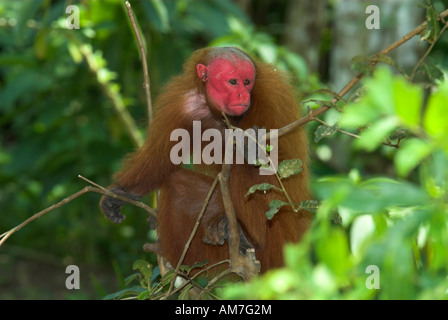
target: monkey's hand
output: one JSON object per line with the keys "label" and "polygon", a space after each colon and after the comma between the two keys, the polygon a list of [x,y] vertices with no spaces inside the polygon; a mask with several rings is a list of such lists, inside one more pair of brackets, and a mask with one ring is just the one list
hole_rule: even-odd
{"label": "monkey's hand", "polygon": [[[228,225],[228,221],[226,216],[227,215],[223,214],[211,224],[207,225],[205,229],[205,233],[202,239],[204,243],[214,245],[223,245],[225,241],[228,241],[229,237]],[[238,222],[238,227],[240,239],[240,244],[239,249],[242,254],[246,254],[246,250],[250,248],[255,248],[250,242],[242,229],[240,224]]]}
{"label": "monkey's hand", "polygon": [[[100,202],[100,207],[102,211],[107,218],[109,220],[114,223],[118,224],[123,222],[126,217],[125,215],[121,214],[120,210],[121,206],[125,204],[126,202],[122,200],[115,198],[107,196],[103,196]],[[140,195],[133,194],[128,192],[117,186],[108,190],[116,194],[133,200],[138,201],[142,198]]]}

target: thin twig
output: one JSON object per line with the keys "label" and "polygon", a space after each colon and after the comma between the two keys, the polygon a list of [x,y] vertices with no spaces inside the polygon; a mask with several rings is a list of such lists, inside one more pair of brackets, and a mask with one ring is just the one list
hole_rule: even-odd
{"label": "thin twig", "polygon": [[122,196],[116,194],[108,190],[101,187],[99,189],[98,187],[86,186],[86,187],[55,204],[35,214],[15,227],[11,229],[0,235],[0,248],[6,240],[13,234],[18,231],[31,222],[56,209],[68,203],[82,195],[89,192],[92,192],[101,194],[119,199],[134,205],[143,209],[150,214],[155,215],[155,211],[151,208],[140,202],[132,200]]}
{"label": "thin twig", "polygon": [[86,178],[81,175],[78,175],[78,178],[80,178],[85,181],[100,189],[107,191],[107,189],[103,187],[98,184],[97,184],[90,180]]}
{"label": "thin twig", "polygon": [[340,129],[335,126],[333,126],[318,118],[313,117],[311,108],[308,105],[307,107],[308,111],[308,115],[314,120],[320,123],[325,126],[332,128],[341,133],[349,136],[355,138],[361,138],[360,136],[346,131]]}
{"label": "thin twig", "polygon": [[227,263],[229,264],[232,262],[228,259],[226,259],[221,261],[220,261],[216,263],[206,267],[200,270],[199,272],[192,276],[192,279],[194,279],[198,277],[201,274],[205,272],[207,272],[220,265],[223,264]]}
{"label": "thin twig", "polygon": [[[226,259],[211,265],[203,268],[197,273],[190,277],[189,278],[186,274],[180,273],[178,275],[184,278],[186,281],[178,287],[174,289],[171,293],[171,295],[175,294],[180,291],[187,285],[190,283],[194,285],[198,291],[203,291],[205,288],[200,287],[198,284],[193,281],[195,279],[199,277],[202,273],[207,272],[212,269],[220,265],[225,263],[230,264],[230,260]],[[202,292],[195,292],[198,296],[199,297],[201,293]],[[166,298],[166,293],[160,296]],[[225,269],[229,271],[230,268]],[[211,294],[208,291],[207,294]]]}
{"label": "thin twig", "polygon": [[121,196],[99,185],[84,177],[80,175],[78,175],[78,177],[91,184],[103,191],[102,195],[103,194],[110,197],[119,199],[127,202],[128,203],[138,207],[144,210],[154,217],[155,218],[157,218],[157,211],[152,208],[148,206],[142,202],[130,199],[123,196]]}
{"label": "thin twig", "polygon": [[427,57],[434,47],[442,35],[446,30],[448,27],[448,23],[445,23],[444,27],[443,27],[438,35],[434,41],[433,41],[428,49],[418,62],[416,66],[414,68],[412,73],[410,77],[410,81],[413,81],[415,75],[418,69]]}
{"label": "thin twig", "polygon": [[[361,136],[345,131],[340,129],[335,126],[333,126],[318,118],[315,118],[311,115],[309,116],[313,118],[311,119],[314,120],[320,123],[325,126],[333,128],[338,132],[356,139],[360,139],[362,137]],[[400,148],[400,143],[401,139],[399,139],[397,143],[398,144],[393,144],[386,142],[382,142],[382,146],[383,145],[391,147],[398,149]],[[308,108],[310,115],[312,112],[309,106],[308,105]]]}
{"label": "thin twig", "polygon": [[152,104],[151,100],[150,81],[148,70],[146,54],[141,35],[138,28],[131,5],[127,0],[125,4],[127,11],[129,17],[136,37],[138,42],[144,77],[144,81],[143,85],[145,90],[146,104],[147,106],[148,120],[150,124],[152,120]]}
{"label": "thin twig", "polygon": [[[210,280],[205,288],[203,288],[202,292],[206,294],[210,294],[209,291],[215,286],[218,281],[224,278],[233,273],[232,269],[230,268],[226,269],[224,271],[217,275],[211,280]],[[201,296],[199,295],[197,298],[197,300],[199,300]]]}
{"label": "thin twig", "polygon": [[70,202],[81,195],[87,192],[91,191],[92,187],[86,187],[81,190],[57,203],[35,214],[15,227],[6,232],[1,235],[0,236],[1,240],[0,241],[0,246],[14,233],[18,231],[25,226],[31,222],[39,218],[45,214],[58,208]]}

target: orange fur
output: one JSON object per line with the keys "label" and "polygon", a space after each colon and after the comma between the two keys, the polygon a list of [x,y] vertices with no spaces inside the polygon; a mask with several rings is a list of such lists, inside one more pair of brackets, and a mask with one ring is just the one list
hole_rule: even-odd
{"label": "orange fur", "polygon": [[[212,47],[196,51],[184,66],[184,72],[169,83],[156,102],[156,115],[149,127],[148,136],[143,146],[127,158],[123,168],[116,176],[116,184],[132,193],[145,194],[157,188],[161,188],[159,205],[158,230],[161,253],[172,265],[176,265],[192,230],[215,175],[221,170],[221,165],[199,165],[199,170],[192,171],[172,164],[169,157],[171,148],[178,142],[170,142],[170,133],[177,128],[183,128],[192,133],[192,120],[201,120],[202,131],[211,128],[216,128],[223,131],[225,126],[220,116],[210,111],[204,96],[204,85],[197,76],[195,66],[199,63],[207,65],[216,52]],[[238,221],[254,246],[257,259],[261,261],[262,272],[282,265],[282,247],[287,242],[297,242],[310,226],[311,214],[305,211],[294,213],[289,207],[283,207],[270,222],[264,214],[269,208],[269,202],[274,199],[287,200],[282,194],[272,191],[265,194],[257,193],[245,198],[244,196],[251,186],[264,182],[279,185],[275,176],[259,176],[259,169],[247,164],[233,165],[230,180],[231,191]],[[268,129],[277,129],[299,118],[300,114],[294,91],[285,75],[270,65],[254,61],[256,69],[256,80],[251,96],[251,107],[241,120],[236,121],[235,125],[245,130],[255,126]],[[300,129],[279,138],[279,162],[285,159],[298,158],[304,161],[304,169],[300,174],[284,179],[284,185],[294,203],[309,199],[307,162],[308,158],[308,143],[304,129]],[[225,214],[219,187],[215,191],[206,211],[201,225],[189,249],[183,264],[190,264],[209,259],[211,264],[229,258],[227,242],[222,246],[206,244],[202,241],[208,227]]]}

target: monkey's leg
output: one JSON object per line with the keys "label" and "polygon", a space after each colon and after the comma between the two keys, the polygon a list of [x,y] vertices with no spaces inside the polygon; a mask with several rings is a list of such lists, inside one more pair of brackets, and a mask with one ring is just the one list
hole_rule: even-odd
{"label": "monkey's leg", "polygon": [[[225,241],[228,241],[229,237],[228,225],[228,221],[226,215],[221,215],[211,223],[207,224],[205,228],[204,233],[203,242],[208,244],[215,245],[223,245]],[[247,249],[254,248],[253,246],[244,232],[240,224],[238,222],[238,227],[240,239],[239,249],[242,254],[246,254]]]}

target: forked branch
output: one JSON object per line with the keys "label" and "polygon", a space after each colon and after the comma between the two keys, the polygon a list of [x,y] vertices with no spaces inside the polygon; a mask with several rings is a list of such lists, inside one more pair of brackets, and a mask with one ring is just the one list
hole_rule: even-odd
{"label": "forked branch", "polygon": [[[75,193],[55,204],[35,214],[15,227],[7,231],[0,235],[0,246],[13,234],[18,231],[31,222],[56,209],[63,206],[68,203],[82,195],[89,192],[92,192],[119,199],[138,207],[141,208],[151,215],[156,216],[156,211],[148,206],[141,202],[130,199],[116,194],[102,187],[95,184],[97,187],[87,186]],[[84,180],[88,181],[87,179],[83,178]]]}
{"label": "forked branch", "polygon": [[[324,105],[316,109],[309,113],[305,116],[283,127],[278,130],[278,135],[279,137],[286,134],[307,123],[315,119],[330,109],[332,107]],[[415,36],[421,34],[427,27],[427,22],[424,22],[416,28],[404,36],[400,39],[391,44],[382,50],[377,54],[378,56],[385,55],[389,53],[402,45],[411,39]],[[344,97],[364,76],[364,73],[359,73],[337,94],[341,97]],[[444,21],[443,19],[448,16],[448,10],[445,10],[439,15],[438,20]],[[370,64],[371,67],[375,66],[378,62],[378,60],[372,60]],[[334,97],[331,101],[331,103],[335,103],[339,101],[339,97]],[[266,139],[270,138],[269,137],[269,133],[266,133]]]}

